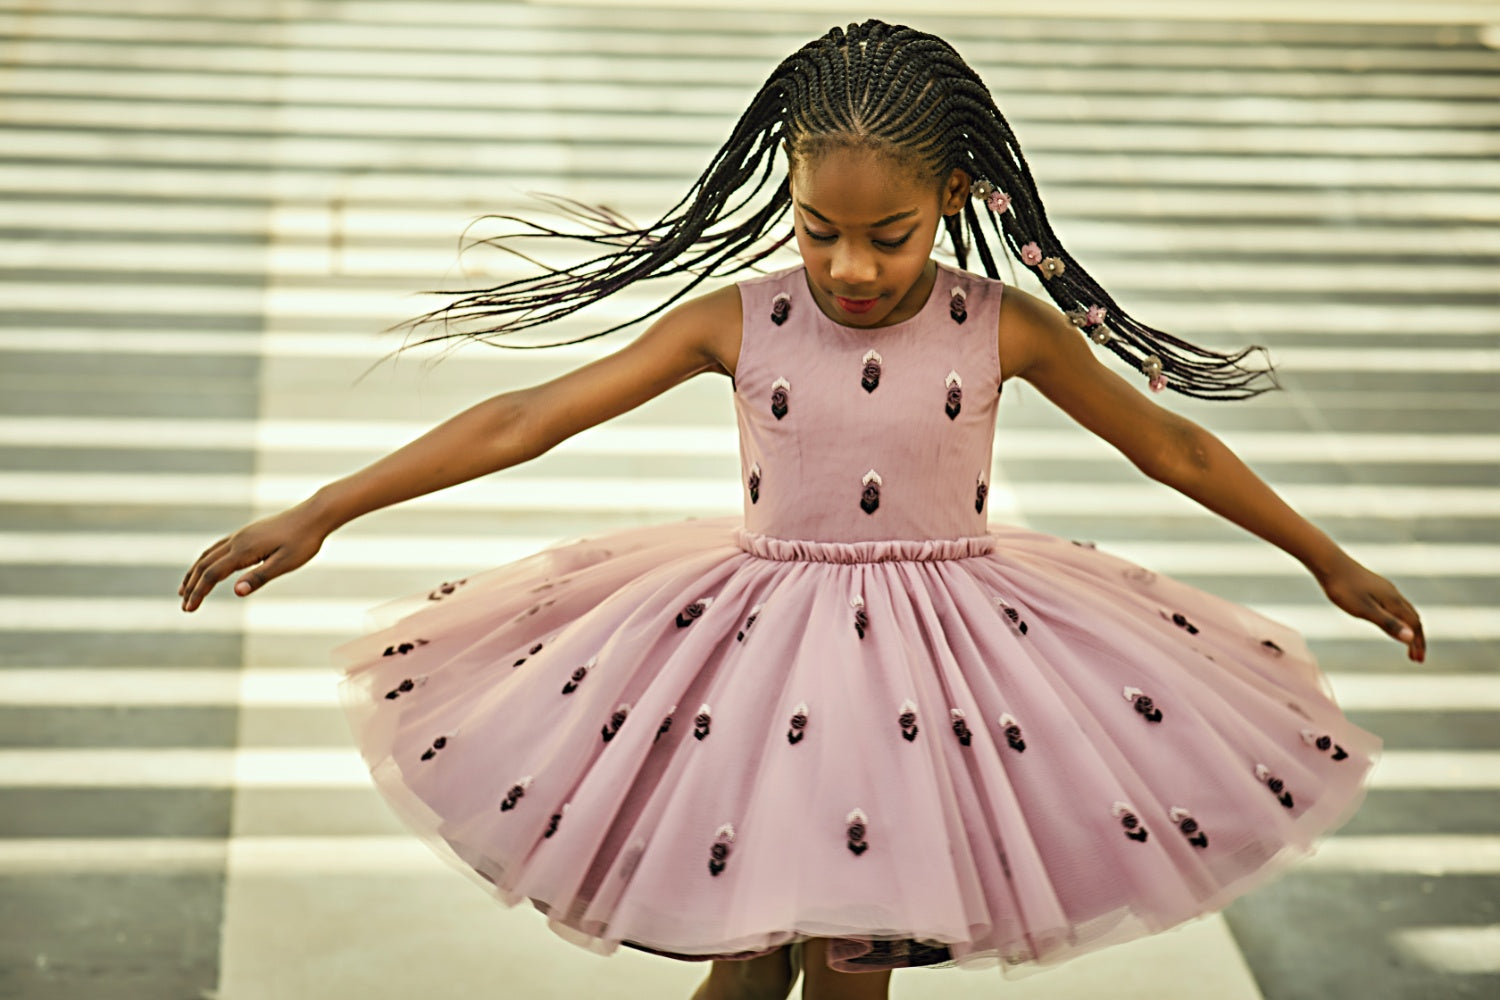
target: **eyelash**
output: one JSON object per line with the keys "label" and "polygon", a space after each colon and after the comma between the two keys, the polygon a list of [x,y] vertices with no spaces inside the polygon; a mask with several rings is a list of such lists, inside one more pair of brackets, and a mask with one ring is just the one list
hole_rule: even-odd
{"label": "eyelash", "polygon": [[[898,240],[890,241],[872,241],[878,246],[889,249],[895,249],[905,244],[910,239],[910,233]],[[814,233],[804,228],[804,233],[811,239],[817,242],[831,242],[837,238],[836,234],[822,235]]]}

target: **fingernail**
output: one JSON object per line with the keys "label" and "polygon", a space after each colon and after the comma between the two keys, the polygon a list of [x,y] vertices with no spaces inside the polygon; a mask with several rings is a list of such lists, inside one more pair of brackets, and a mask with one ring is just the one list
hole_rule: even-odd
{"label": "fingernail", "polygon": [[1398,634],[1401,639],[1408,640],[1412,638],[1414,634],[1410,628],[1411,627],[1403,626],[1401,630]]}

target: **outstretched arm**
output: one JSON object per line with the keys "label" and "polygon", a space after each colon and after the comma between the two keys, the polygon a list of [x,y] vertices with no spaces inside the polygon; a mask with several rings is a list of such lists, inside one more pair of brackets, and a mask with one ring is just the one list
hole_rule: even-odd
{"label": "outstretched arm", "polygon": [[740,306],[738,288],[730,286],[683,303],[656,320],[640,337],[622,349],[543,384],[494,396],[456,415],[415,440],[357,472],[324,486],[303,502],[218,540],[201,554],[178,587],[185,611],[195,610],[217,582],[244,568],[258,567],[235,583],[235,593],[244,596],[311,559],[329,533],[362,514],[531,460],[579,432],[636,407],[694,375],[707,371],[731,371],[738,357]]}
{"label": "outstretched arm", "polygon": [[1001,315],[1001,352],[1011,374],[1023,377],[1078,422],[1116,447],[1148,476],[1171,487],[1292,555],[1314,575],[1330,600],[1350,614],[1373,621],[1394,638],[1409,644],[1409,658],[1420,662],[1425,656],[1425,640],[1419,614],[1391,583],[1358,563],[1325,533],[1296,512],[1217,437],[1194,422],[1161,407],[1099,361],[1081,335],[1055,307],[1014,288],[1007,288]]}

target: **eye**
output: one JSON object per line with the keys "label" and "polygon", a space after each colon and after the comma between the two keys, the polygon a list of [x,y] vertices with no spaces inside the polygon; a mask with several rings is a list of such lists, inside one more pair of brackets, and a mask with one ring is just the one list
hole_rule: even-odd
{"label": "eye", "polygon": [[829,242],[836,239],[836,234],[822,234],[814,232],[804,226],[803,232],[812,240],[820,242]]}
{"label": "eye", "polygon": [[894,249],[904,245],[909,239],[912,234],[909,233],[897,240],[889,241],[874,241],[877,246]]}

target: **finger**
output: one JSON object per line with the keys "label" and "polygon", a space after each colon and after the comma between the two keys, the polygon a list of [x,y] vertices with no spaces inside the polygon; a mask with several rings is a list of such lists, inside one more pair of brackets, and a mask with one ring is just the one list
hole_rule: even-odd
{"label": "finger", "polygon": [[203,552],[189,569],[178,591],[180,595],[184,595],[191,590],[196,581],[195,577],[209,564],[224,554],[228,547],[228,538],[221,540]]}
{"label": "finger", "polygon": [[[1366,598],[1366,605],[1369,613],[1367,617],[1381,627],[1383,631],[1400,641],[1407,641],[1414,637],[1407,625],[1395,614],[1390,611],[1373,596],[1369,594]],[[1407,630],[1409,634],[1403,638],[1402,633],[1403,628]]]}
{"label": "finger", "polygon": [[254,561],[230,551],[206,567],[189,593],[184,606],[185,610],[191,611],[200,605],[202,601],[217,583],[233,572],[250,564]]}
{"label": "finger", "polygon": [[262,588],[265,584],[282,573],[281,560],[276,558],[278,552],[273,552],[252,571],[242,576],[235,584],[234,591],[239,596],[247,596],[251,593]]}

